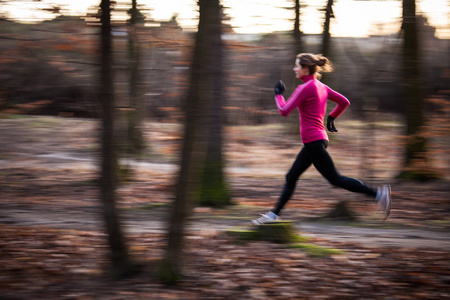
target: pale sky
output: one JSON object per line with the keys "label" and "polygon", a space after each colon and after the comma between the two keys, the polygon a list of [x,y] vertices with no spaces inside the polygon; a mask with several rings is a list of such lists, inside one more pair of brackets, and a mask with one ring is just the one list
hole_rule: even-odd
{"label": "pale sky", "polygon": [[[360,37],[375,33],[394,33],[399,31],[401,15],[401,0],[335,0],[334,11],[336,18],[332,20],[331,31],[333,36],[343,36]],[[231,17],[231,24],[237,33],[263,33],[277,31],[291,30],[293,26],[293,12],[283,8],[293,6],[294,0],[222,0],[222,4],[228,8],[224,11]],[[49,19],[54,16],[39,9],[53,5],[64,7],[64,14],[77,15],[85,15],[89,8],[97,6],[101,0],[43,0],[39,2],[19,0],[21,1],[9,1],[0,3],[0,13],[5,14],[9,17],[26,22]],[[159,21],[169,20],[174,14],[178,14],[178,20],[181,26],[187,29],[194,29],[197,25],[196,17],[198,9],[196,0],[137,0],[145,8],[149,8],[149,17]],[[450,0],[417,0],[417,13],[424,13],[431,25],[437,27],[437,33],[439,37],[450,38]],[[300,0],[303,6],[301,12],[301,30],[306,33],[318,33],[322,32],[323,14],[320,10],[325,6],[326,0]],[[118,3],[128,7],[132,0],[117,0]]]}

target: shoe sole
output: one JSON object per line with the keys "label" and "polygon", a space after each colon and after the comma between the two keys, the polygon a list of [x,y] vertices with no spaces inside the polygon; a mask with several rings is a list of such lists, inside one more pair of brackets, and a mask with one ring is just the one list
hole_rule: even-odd
{"label": "shoe sole", "polygon": [[268,224],[279,223],[280,221],[281,220],[276,220],[264,222],[261,223],[256,220],[252,220],[251,223],[252,224],[257,226],[260,225]]}
{"label": "shoe sole", "polygon": [[391,189],[390,185],[386,185],[382,188],[387,190],[386,203],[387,201],[386,206],[383,218],[383,220],[386,220],[388,217],[390,213],[392,200],[391,199]]}

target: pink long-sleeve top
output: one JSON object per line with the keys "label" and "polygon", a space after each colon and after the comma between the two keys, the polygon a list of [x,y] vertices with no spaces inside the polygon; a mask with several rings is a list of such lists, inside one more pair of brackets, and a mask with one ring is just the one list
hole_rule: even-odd
{"label": "pink long-sleeve top", "polygon": [[286,102],[282,95],[276,95],[275,100],[278,110],[282,116],[287,116],[293,110],[297,108],[299,112],[300,122],[300,135],[303,143],[313,142],[319,140],[328,140],[328,136],[323,122],[327,105],[327,100],[331,100],[337,104],[330,114],[332,117],[337,118],[347,109],[350,104],[348,99],[321,82],[312,75],[308,75],[301,78],[304,84],[299,85],[288,100]]}

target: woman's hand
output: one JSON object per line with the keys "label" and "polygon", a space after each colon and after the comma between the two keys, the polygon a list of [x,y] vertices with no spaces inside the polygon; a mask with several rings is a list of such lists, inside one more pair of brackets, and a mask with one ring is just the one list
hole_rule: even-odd
{"label": "woman's hand", "polygon": [[333,132],[338,132],[338,131],[335,126],[334,123],[335,118],[329,115],[327,118],[327,127],[328,131]]}
{"label": "woman's hand", "polygon": [[285,86],[283,82],[280,80],[277,84],[274,89],[274,91],[276,95],[283,94],[285,90]]}

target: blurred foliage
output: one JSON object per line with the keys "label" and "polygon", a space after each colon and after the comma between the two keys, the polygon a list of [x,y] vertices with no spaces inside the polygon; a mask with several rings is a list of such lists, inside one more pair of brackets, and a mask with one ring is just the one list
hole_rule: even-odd
{"label": "blurred foliage", "polygon": [[0,106],[2,111],[10,113],[60,115],[67,116],[90,117],[98,115],[98,108],[92,97],[92,86],[95,67],[95,32],[80,19],[65,17],[60,17],[53,21],[30,25],[19,24],[5,20],[0,20],[0,36],[2,40],[0,47]]}
{"label": "blurred foliage", "polygon": [[[94,117],[98,115],[98,105],[92,95],[94,82],[93,77],[98,66],[97,40],[98,28],[91,23],[80,18],[61,16],[53,20],[35,24],[21,24],[2,19],[0,30],[1,45],[0,66],[0,107],[3,112],[10,112]],[[291,33],[275,33],[257,36],[253,35],[238,35],[231,32],[224,36],[226,48],[225,56],[226,86],[226,121],[230,124],[258,124],[281,121],[273,108],[271,96],[273,83],[282,78],[290,91],[298,84],[291,71],[294,60],[292,52],[293,39]],[[353,104],[352,111],[358,114],[368,108],[373,108],[397,112],[401,111],[401,96],[399,56],[400,52],[400,35],[386,36],[373,36],[365,38],[333,38],[333,55],[336,72],[327,75],[330,85],[348,97]],[[140,26],[137,31],[141,52],[142,87],[145,104],[145,116],[165,121],[179,121],[182,114],[181,100],[187,89],[188,72],[193,42],[193,33],[183,31],[178,25],[175,16],[171,21],[161,23],[159,27],[151,26]],[[423,17],[419,17],[420,44],[423,49],[423,86],[427,95],[442,94],[448,85],[449,62],[447,52],[448,40],[442,40],[435,37],[433,28],[429,27]],[[116,84],[119,106],[128,106],[127,84],[128,62],[127,42],[128,30],[125,24],[115,24],[113,32],[114,36]],[[304,50],[310,52],[320,52],[321,35],[303,35]]]}
{"label": "blurred foliage", "polygon": [[[91,15],[83,18],[60,16],[52,20],[34,24],[21,24],[0,18],[0,111],[8,113],[52,115],[75,117],[99,117],[99,105],[95,95],[96,82],[95,75],[99,66],[98,40],[99,28]],[[293,46],[295,42],[291,32],[280,32],[261,35],[248,35],[236,34],[227,26],[223,39],[225,44],[224,117],[226,125],[246,125],[278,123],[297,128],[290,120],[297,119],[294,115],[287,120],[280,118],[273,104],[272,91],[274,83],[281,79],[286,83],[288,92],[292,91],[299,82],[293,76],[292,68],[294,61]],[[352,105],[347,115],[370,123],[383,121],[380,112],[392,112],[403,122],[401,71],[401,35],[396,34],[385,36],[372,36],[365,38],[333,38],[332,55],[336,71],[326,76],[329,85],[350,99]],[[149,17],[133,29],[136,34],[135,40],[140,49],[139,62],[140,80],[138,84],[139,95],[142,105],[139,109],[146,119],[162,122],[181,122],[185,109],[183,102],[188,88],[189,71],[194,41],[192,32],[185,31],[178,25],[176,14],[171,20],[158,23]],[[425,99],[439,99],[440,104],[428,104],[424,108],[427,121],[425,137],[432,141],[428,151],[441,153],[449,144],[449,135],[446,126],[449,115],[442,110],[449,102],[449,79],[450,67],[448,53],[449,40],[438,39],[424,17],[417,16],[421,54],[421,82]],[[133,100],[130,94],[130,68],[129,41],[130,29],[124,21],[117,21],[113,27],[115,85],[116,103],[119,113],[128,114],[133,111]],[[302,34],[302,47],[305,52],[320,52],[322,41],[321,35]],[[126,15],[123,20],[129,19],[130,7],[116,5],[114,13]],[[135,17],[142,22],[141,13]]]}

